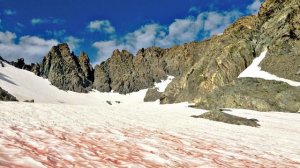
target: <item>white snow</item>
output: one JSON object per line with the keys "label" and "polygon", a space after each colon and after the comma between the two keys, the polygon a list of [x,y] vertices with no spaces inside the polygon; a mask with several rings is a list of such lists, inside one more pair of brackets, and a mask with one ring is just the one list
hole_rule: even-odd
{"label": "white snow", "polygon": [[[30,165],[37,162],[47,167],[55,167],[59,164],[67,166],[72,163],[78,167],[94,165],[108,167],[126,167],[130,165],[143,165],[147,167],[196,167],[200,165],[215,167],[226,165],[233,167],[258,167],[262,166],[275,167],[294,167],[300,164],[299,156],[300,148],[298,141],[300,137],[300,115],[288,113],[264,113],[247,110],[240,110],[236,109],[228,113],[244,117],[258,119],[262,127],[256,128],[244,126],[239,126],[190,117],[190,115],[203,114],[203,110],[188,108],[187,104],[161,105],[154,103],[139,103],[135,104],[125,103],[109,106],[97,106],[54,104],[26,103],[0,102],[0,123],[1,127],[0,142],[0,163],[7,162],[13,165],[19,163]],[[28,161],[28,157],[33,158]]]}
{"label": "white snow", "polygon": [[[300,147],[298,142],[300,138],[300,115],[288,113],[264,113],[247,110],[235,109],[228,113],[244,117],[258,119],[261,127],[257,128],[233,125],[201,119],[196,119],[189,116],[201,114],[206,111],[187,107],[188,103],[161,105],[157,102],[144,103],[143,100],[146,90],[126,95],[122,95],[115,93],[102,93],[95,91],[86,94],[62,91],[50,85],[49,81],[26,71],[18,69],[6,64],[4,68],[0,67],[0,86],[21,100],[34,99],[36,103],[10,102],[0,102],[0,167],[92,167],[300,167]],[[164,84],[155,84],[163,91],[172,79],[168,77]],[[112,105],[106,104],[107,100],[112,102]],[[114,101],[121,101],[120,105]]]}
{"label": "white snow", "polygon": [[158,88],[159,93],[160,92],[164,92],[167,87],[171,81],[175,78],[172,76],[168,76],[167,79],[159,83],[155,83],[155,88]]}
{"label": "white snow", "polygon": [[239,76],[239,78],[249,77],[256,78],[260,78],[268,80],[273,80],[285,82],[292,86],[300,86],[300,82],[293,81],[288,79],[281,78],[277,76],[261,70],[261,66],[260,68],[259,65],[263,60],[266,57],[267,51],[266,49],[265,51],[261,53],[259,57],[255,58],[250,66],[242,72]]}

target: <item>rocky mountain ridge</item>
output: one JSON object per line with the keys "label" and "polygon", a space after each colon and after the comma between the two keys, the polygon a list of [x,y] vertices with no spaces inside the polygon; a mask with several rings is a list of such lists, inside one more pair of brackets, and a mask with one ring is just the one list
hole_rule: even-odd
{"label": "rocky mountain ridge", "polygon": [[[87,92],[92,89],[107,92],[114,91],[124,94],[153,87],[155,82],[165,79],[170,75],[176,78],[169,84],[164,93],[159,94],[161,103],[176,103],[186,101],[197,103],[197,107],[203,107],[203,103],[210,103],[204,107],[209,108],[214,104],[222,104],[223,108],[230,107],[247,108],[265,111],[271,110],[294,111],[300,110],[300,96],[293,97],[291,102],[297,102],[292,110],[288,107],[290,103],[284,102],[284,99],[274,99],[274,101],[266,101],[264,94],[252,95],[245,88],[255,86],[257,90],[266,91],[264,85],[268,85],[267,93],[274,95],[282,85],[285,90],[280,90],[280,92],[288,93],[292,90],[298,92],[300,88],[288,87],[281,83],[270,83],[254,79],[238,79],[239,74],[246,69],[263,50],[268,49],[267,56],[260,65],[263,70],[280,77],[300,82],[300,0],[266,0],[262,5],[258,15],[244,17],[239,19],[225,30],[223,34],[200,42],[192,42],[166,49],[154,47],[139,50],[135,56],[125,50],[115,50],[110,58],[98,65],[93,69],[90,64],[87,54],[83,53],[78,57],[71,53],[67,44],[61,44],[53,47],[45,57],[42,63],[29,66],[22,66],[23,69],[27,69],[42,77],[48,78],[51,83],[61,89],[79,92]],[[242,101],[254,100],[250,106],[243,103],[233,106],[231,102],[240,102],[240,97],[232,96],[237,90],[241,93],[248,94],[248,98]],[[220,88],[225,95],[219,101],[216,96],[221,94]],[[261,101],[266,102],[261,108]],[[263,85],[255,85],[258,81]],[[212,97],[217,100],[209,101]]]}

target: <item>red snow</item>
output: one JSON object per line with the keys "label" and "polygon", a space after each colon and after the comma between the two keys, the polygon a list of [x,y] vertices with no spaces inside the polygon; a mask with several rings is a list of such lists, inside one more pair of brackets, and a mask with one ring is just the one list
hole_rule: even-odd
{"label": "red snow", "polygon": [[211,139],[203,137],[196,137],[189,135],[168,132],[161,130],[149,130],[139,127],[135,128],[119,129],[108,128],[98,129],[88,128],[84,131],[80,133],[75,133],[65,128],[33,127],[23,128],[16,126],[11,126],[6,130],[0,131],[0,167],[21,167],[95,167],[151,167],[155,168],[164,167],[220,167],[224,168],[228,167],[289,167],[287,168],[299,167],[300,163],[285,157],[266,152],[260,152],[245,146],[238,146],[233,140],[231,144],[222,142],[222,139]]}

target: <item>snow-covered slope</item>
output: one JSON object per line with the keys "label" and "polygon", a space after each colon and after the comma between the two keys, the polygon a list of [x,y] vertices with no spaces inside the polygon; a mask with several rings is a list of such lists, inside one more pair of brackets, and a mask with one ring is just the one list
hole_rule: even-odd
{"label": "snow-covered slope", "polygon": [[[10,102],[0,102],[0,167],[133,167],[244,167],[300,167],[300,149],[298,141],[300,137],[300,115],[283,113],[263,113],[246,110],[234,110],[228,113],[244,117],[258,119],[261,127],[256,128],[232,125],[201,119],[196,119],[189,116],[202,114],[204,110],[189,108],[187,103],[167,105],[161,105],[157,102],[146,103],[142,101],[146,90],[126,95],[122,95],[115,93],[102,93],[95,91],[86,94],[62,91],[51,85],[48,80],[36,76],[30,72],[18,69],[6,64],[4,68],[0,67],[0,86],[21,100],[34,99],[36,103]],[[172,79],[170,76],[165,82],[156,85],[162,92]],[[105,101],[111,101],[111,106]]]}
{"label": "snow-covered slope", "polygon": [[86,106],[55,104],[16,103],[0,102],[0,123],[1,127],[0,136],[0,166],[7,166],[18,167],[22,166],[29,167],[154,167],[263,167],[300,167],[300,148],[299,144],[300,132],[300,114],[268,113],[262,113],[246,110],[234,110],[231,114],[252,118],[257,118],[262,127],[256,128],[232,125],[201,119],[193,118],[189,115],[203,114],[201,110],[187,108],[185,104],[167,105],[160,105],[152,103],[125,104],[125,103],[101,106]]}
{"label": "snow-covered slope", "polygon": [[266,51],[262,52],[259,57],[255,58],[250,66],[239,75],[239,78],[248,77],[256,78],[260,78],[268,80],[273,80],[285,82],[292,86],[300,86],[300,82],[298,82],[282,78],[281,78],[277,76],[261,70],[261,66],[260,68],[259,65],[263,60],[265,57],[267,53],[267,49]]}
{"label": "snow-covered slope", "polygon": [[[20,101],[35,99],[35,102],[44,103],[62,103],[66,104],[89,105],[97,105],[105,103],[108,101],[116,102],[114,101],[129,102],[142,102],[145,94],[147,90],[141,90],[141,91],[125,95],[123,95],[116,93],[101,93],[95,90],[86,94],[84,93],[78,93],[70,91],[66,91],[60,90],[54,86],[46,79],[39,77],[28,71],[16,68],[10,65],[5,63],[5,67],[0,67],[0,87],[7,91],[13,95]],[[168,79],[160,83],[155,84],[162,92],[174,77],[168,77]]]}

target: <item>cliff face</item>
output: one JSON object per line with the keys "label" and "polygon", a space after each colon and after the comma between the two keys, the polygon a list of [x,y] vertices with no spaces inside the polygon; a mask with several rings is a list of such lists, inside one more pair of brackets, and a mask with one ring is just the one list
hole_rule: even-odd
{"label": "cliff face", "polygon": [[300,66],[300,1],[296,0],[267,0],[262,6],[259,13],[260,23],[260,37],[258,40],[259,45],[268,45],[268,51],[267,56],[261,64],[263,70],[271,73],[281,77],[297,81],[300,81],[300,74],[298,73],[300,69],[299,64]]}
{"label": "cliff face", "polygon": [[195,60],[183,74],[175,78],[175,79],[167,88],[161,100],[162,103],[174,103],[184,101],[195,101],[196,98],[204,94],[206,94],[219,87],[223,86],[237,78],[240,73],[251,63],[255,56],[255,33],[256,27],[255,23],[256,17],[247,17],[241,19],[226,30],[222,36],[215,36],[208,40],[199,43],[193,48],[197,49],[196,53],[192,55],[196,58]]}

